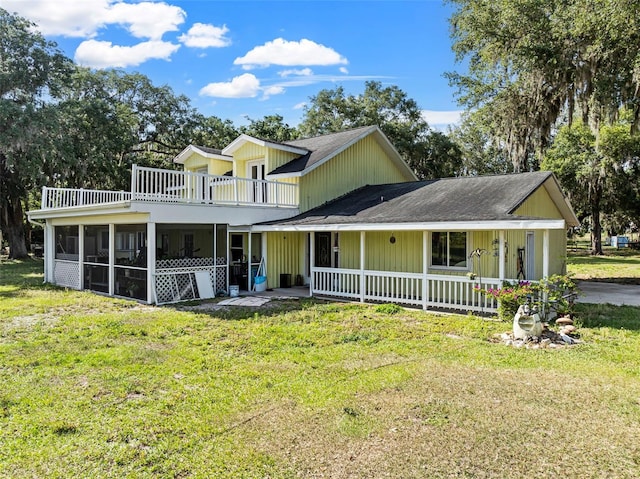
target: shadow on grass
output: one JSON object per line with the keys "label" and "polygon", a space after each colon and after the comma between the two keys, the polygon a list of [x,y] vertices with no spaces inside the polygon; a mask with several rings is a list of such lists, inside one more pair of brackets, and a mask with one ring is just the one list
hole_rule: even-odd
{"label": "shadow on grass", "polygon": [[606,327],[634,331],[640,331],[640,307],[628,306],[618,306],[607,304],[589,304],[579,303],[575,305],[577,318],[581,321],[583,327],[592,328]]}

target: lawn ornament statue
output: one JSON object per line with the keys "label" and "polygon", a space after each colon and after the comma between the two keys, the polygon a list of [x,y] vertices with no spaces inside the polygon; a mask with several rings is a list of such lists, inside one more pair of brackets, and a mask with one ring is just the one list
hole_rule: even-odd
{"label": "lawn ornament statue", "polygon": [[542,334],[543,326],[538,313],[537,308],[531,306],[528,300],[526,304],[520,305],[514,318],[513,323],[513,333],[514,339],[520,339],[525,340],[534,337],[538,337]]}

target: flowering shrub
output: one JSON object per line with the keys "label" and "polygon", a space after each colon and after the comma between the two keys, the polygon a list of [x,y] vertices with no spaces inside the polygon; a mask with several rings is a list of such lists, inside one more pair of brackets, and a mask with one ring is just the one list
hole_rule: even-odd
{"label": "flowering shrub", "polygon": [[495,298],[498,302],[498,317],[503,320],[511,320],[517,312],[519,306],[523,304],[528,300],[546,317],[552,311],[564,314],[572,314],[573,300],[576,294],[575,290],[576,286],[574,281],[568,275],[554,275],[535,283],[529,281],[503,282],[502,288],[491,288],[483,289],[478,286],[474,288],[481,293]]}
{"label": "flowering shrub", "polygon": [[520,281],[512,283],[505,281],[502,288],[491,288],[483,289],[478,286],[475,289],[481,293],[495,298],[498,302],[498,317],[503,320],[508,320],[512,319],[520,305],[527,301],[527,297],[533,299],[537,292],[537,288],[529,281]]}

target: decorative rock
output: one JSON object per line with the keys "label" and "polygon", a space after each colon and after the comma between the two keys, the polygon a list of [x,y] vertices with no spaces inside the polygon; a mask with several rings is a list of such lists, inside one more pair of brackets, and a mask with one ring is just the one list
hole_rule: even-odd
{"label": "decorative rock", "polygon": [[574,333],[577,329],[574,325],[566,325],[561,328],[561,333],[568,334]]}
{"label": "decorative rock", "polygon": [[560,326],[567,325],[572,325],[574,324],[572,319],[569,317],[562,317],[555,320],[556,324]]}

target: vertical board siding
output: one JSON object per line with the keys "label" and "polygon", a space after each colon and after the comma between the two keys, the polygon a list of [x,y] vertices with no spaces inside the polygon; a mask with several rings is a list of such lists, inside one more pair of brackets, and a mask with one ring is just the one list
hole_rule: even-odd
{"label": "vertical board siding", "polygon": [[299,260],[304,257],[306,233],[292,232],[271,232],[267,233],[262,233],[267,235],[267,276],[268,287],[280,287],[280,274],[291,274],[291,280],[294,284],[296,275],[304,275],[304,263]]}
{"label": "vertical board siding", "polygon": [[[423,257],[422,238],[422,231],[402,231],[398,232],[386,231],[380,232],[367,232],[365,239],[366,260],[364,269],[379,271],[418,273],[422,272]],[[390,239],[392,235],[395,239],[395,243],[391,243]]]}
{"label": "vertical board siding", "polygon": [[300,210],[304,212],[329,200],[343,195],[357,188],[367,184],[379,184],[405,182],[412,180],[390,160],[374,138],[370,136],[358,142],[317,168],[301,178],[301,187]]}
{"label": "vertical board siding", "polygon": [[285,151],[269,148],[265,148],[266,152],[266,166],[265,164],[266,173],[268,173],[300,156],[300,155],[293,153]]}

